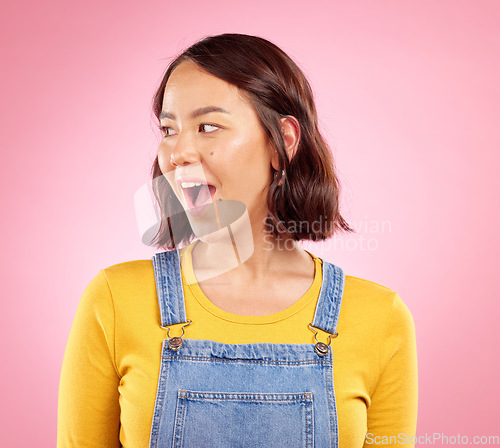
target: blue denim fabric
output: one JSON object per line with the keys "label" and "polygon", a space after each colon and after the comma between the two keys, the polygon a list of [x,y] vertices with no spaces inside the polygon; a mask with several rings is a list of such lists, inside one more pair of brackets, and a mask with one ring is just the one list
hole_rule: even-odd
{"label": "blue denim fabric", "polygon": [[[331,348],[326,356],[320,358],[314,349],[314,344],[274,344],[262,343],[240,344],[224,344],[208,340],[185,339],[181,349],[177,352],[169,349],[168,339],[164,339],[160,373],[150,439],[150,447],[291,447],[338,447],[338,432],[333,380],[333,357]],[[163,327],[186,321],[178,251],[158,253],[152,258]],[[335,333],[343,293],[345,277],[343,271],[333,264],[323,261],[323,280],[312,326]]]}

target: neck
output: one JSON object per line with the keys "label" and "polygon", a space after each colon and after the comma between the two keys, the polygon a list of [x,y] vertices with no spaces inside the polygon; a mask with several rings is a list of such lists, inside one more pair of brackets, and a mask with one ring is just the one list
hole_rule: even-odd
{"label": "neck", "polygon": [[292,237],[287,239],[279,238],[266,231],[263,219],[260,225],[247,219],[244,216],[233,224],[216,232],[209,237],[201,239],[196,245],[192,253],[193,267],[197,281],[207,280],[225,274],[243,283],[261,281],[278,272],[283,266],[298,263],[312,263],[312,259]]}

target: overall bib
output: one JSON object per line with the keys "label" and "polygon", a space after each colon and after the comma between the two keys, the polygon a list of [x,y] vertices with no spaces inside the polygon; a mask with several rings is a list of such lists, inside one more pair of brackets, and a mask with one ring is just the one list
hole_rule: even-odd
{"label": "overall bib", "polygon": [[[175,338],[163,340],[160,372],[150,438],[150,448],[185,447],[293,447],[338,448],[338,431],[333,379],[333,359],[331,347],[321,344],[274,344],[268,343],[226,344],[208,340],[183,339],[180,349],[169,344]],[[185,310],[180,263],[178,250],[155,254],[152,258],[162,327],[187,322]],[[342,269],[326,261],[322,261],[323,278],[312,326],[332,334],[336,332],[345,279]]]}

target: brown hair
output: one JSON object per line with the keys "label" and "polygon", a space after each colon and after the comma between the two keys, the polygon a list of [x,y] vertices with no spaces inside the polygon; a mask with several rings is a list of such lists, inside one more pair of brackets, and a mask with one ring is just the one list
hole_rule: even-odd
{"label": "brown hair", "polygon": [[[271,179],[267,198],[268,214],[266,225],[276,237],[316,241],[328,239],[338,230],[353,232],[341,215],[339,209],[339,185],[330,149],[318,129],[318,120],[311,87],[301,70],[280,48],[263,38],[242,34],[222,34],[205,38],[191,46],[170,63],[153,99],[153,111],[158,121],[162,106],[165,86],[172,72],[182,61],[189,60],[214,76],[238,87],[255,108],[261,123],[271,143],[276,149],[279,159],[279,169]],[[172,190],[167,188],[168,182],[159,182],[162,173],[156,156],[152,169],[152,175],[156,182],[153,187],[161,212],[160,228],[153,241],[160,247],[171,249],[193,240],[194,236],[188,220]],[[294,157],[289,161],[287,156],[279,119],[288,115],[295,117],[300,125],[300,140]],[[278,185],[282,169],[286,172],[282,180],[282,185]],[[315,226],[318,221],[326,226]]]}

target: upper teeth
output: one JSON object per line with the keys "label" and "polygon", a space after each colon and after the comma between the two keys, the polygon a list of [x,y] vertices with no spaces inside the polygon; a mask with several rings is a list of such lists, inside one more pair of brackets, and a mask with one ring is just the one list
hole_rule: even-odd
{"label": "upper teeth", "polygon": [[207,185],[200,182],[182,182],[181,185],[182,188],[187,188],[196,186]]}

